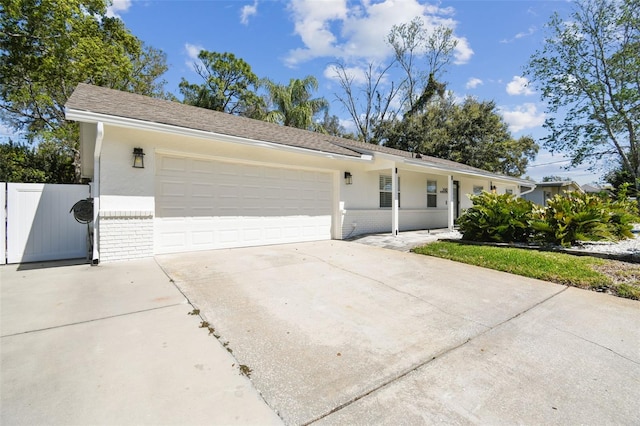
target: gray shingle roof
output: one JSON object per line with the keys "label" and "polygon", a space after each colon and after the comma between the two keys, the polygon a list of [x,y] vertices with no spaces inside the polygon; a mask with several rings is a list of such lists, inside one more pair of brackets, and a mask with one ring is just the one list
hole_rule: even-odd
{"label": "gray shingle roof", "polygon": [[491,175],[512,180],[522,180],[492,173],[452,161],[423,155],[421,159],[416,159],[412,153],[378,145],[370,144],[262,121],[256,120],[174,102],[81,83],[77,87],[65,105],[68,110],[82,111],[179,127],[267,142],[345,156],[358,157],[363,153],[377,152],[410,159],[437,167],[484,175]]}
{"label": "gray shingle roof", "polygon": [[275,124],[191,106],[180,103],[80,83],[64,106],[68,109],[84,111],[112,116],[132,119],[233,136],[336,154],[359,157],[359,153],[331,142],[331,136],[290,127],[285,127]]}

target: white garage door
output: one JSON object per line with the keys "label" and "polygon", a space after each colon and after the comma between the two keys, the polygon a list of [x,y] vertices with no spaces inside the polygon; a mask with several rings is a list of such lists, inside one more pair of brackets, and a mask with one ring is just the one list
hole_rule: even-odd
{"label": "white garage door", "polygon": [[165,253],[319,240],[331,239],[331,196],[332,178],[330,173],[224,162],[205,159],[159,156],[157,160],[155,238],[155,253]]}

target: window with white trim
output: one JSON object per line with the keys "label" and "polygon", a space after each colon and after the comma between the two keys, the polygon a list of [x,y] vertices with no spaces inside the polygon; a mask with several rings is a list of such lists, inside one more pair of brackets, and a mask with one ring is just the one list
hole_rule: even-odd
{"label": "window with white trim", "polygon": [[430,208],[436,208],[437,206],[437,181],[435,180],[427,180],[427,207]]}
{"label": "window with white trim", "polygon": [[[392,191],[392,177],[389,175],[379,175],[379,204],[380,208],[388,208],[392,207],[393,194]],[[400,207],[400,179],[398,176],[398,207]]]}
{"label": "window with white trim", "polygon": [[506,189],[505,192],[506,194],[513,195],[513,189]]}
{"label": "window with white trim", "polygon": [[473,187],[473,194],[475,195],[479,195],[483,192],[484,188],[483,186],[475,185]]}

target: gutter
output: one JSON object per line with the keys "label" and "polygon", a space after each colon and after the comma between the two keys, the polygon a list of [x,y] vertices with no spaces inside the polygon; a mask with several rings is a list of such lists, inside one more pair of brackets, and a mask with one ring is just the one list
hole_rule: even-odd
{"label": "gutter", "polygon": [[301,154],[311,155],[334,159],[334,158],[352,161],[372,161],[372,156],[358,153],[354,156],[291,146],[275,142],[269,142],[202,130],[193,129],[166,124],[109,115],[74,109],[67,109],[65,112],[66,119],[76,121],[88,123],[104,123],[127,128],[160,132],[207,139],[215,139],[219,141],[265,148]]}
{"label": "gutter", "polygon": [[[519,195],[519,197],[523,197],[521,196],[528,194],[532,192],[536,189],[536,185],[535,183],[531,183],[531,187],[532,186],[530,190],[523,192],[522,191]],[[521,187],[525,185],[520,185]]]}
{"label": "gutter", "polygon": [[523,179],[502,175],[480,170],[474,171],[459,169],[436,164],[426,161],[417,161],[400,157],[406,165],[407,164],[417,166],[425,167],[446,172],[476,177],[480,176],[496,180],[512,182],[521,185],[530,182]]}

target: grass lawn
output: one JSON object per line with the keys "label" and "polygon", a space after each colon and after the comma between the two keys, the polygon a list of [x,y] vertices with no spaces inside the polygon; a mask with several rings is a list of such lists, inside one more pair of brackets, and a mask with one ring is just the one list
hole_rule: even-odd
{"label": "grass lawn", "polygon": [[547,281],[582,288],[601,291],[608,291],[615,295],[640,301],[640,265],[626,264],[621,262],[590,257],[586,256],[582,257],[561,253],[530,250],[506,247],[482,246],[440,241],[413,249],[415,253],[433,256]]}

